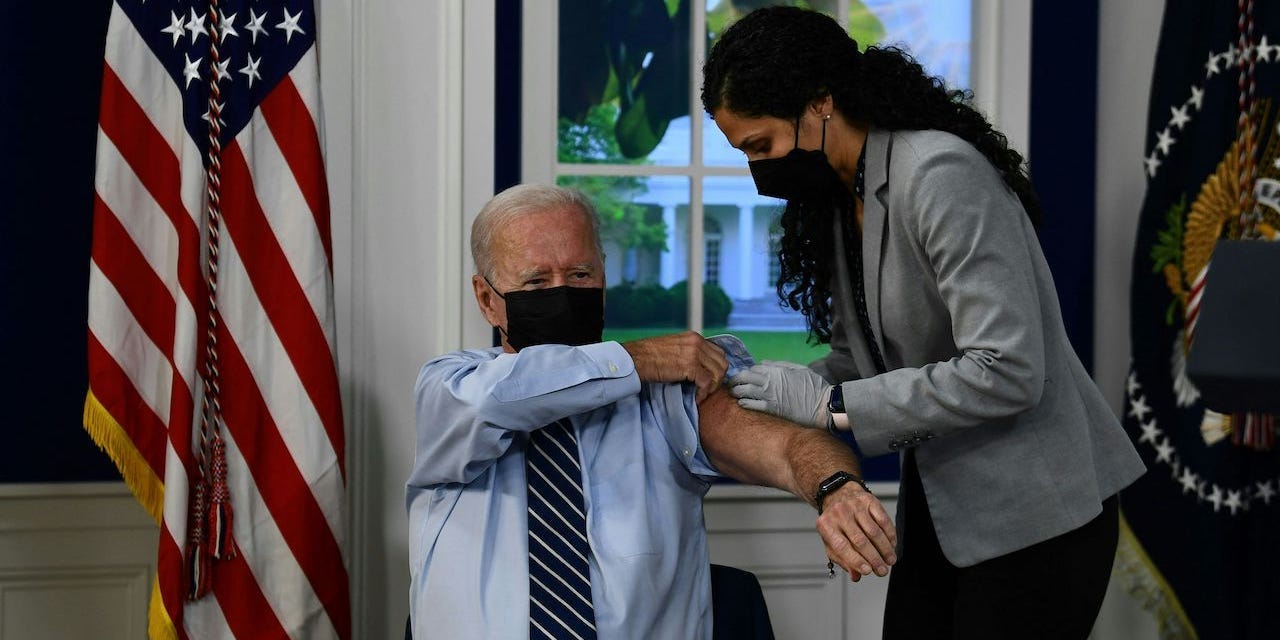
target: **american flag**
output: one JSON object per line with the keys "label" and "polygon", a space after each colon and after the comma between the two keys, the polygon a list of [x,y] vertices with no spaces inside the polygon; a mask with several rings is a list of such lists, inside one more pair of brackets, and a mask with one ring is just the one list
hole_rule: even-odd
{"label": "american flag", "polygon": [[315,13],[310,0],[115,0],[108,32],[99,123],[89,314],[89,389],[85,410],[85,428],[115,461],[130,488],[159,523],[158,570],[149,613],[149,634],[154,638],[349,638],[351,625],[345,550],[345,445],[336,369],[329,207],[322,155]]}

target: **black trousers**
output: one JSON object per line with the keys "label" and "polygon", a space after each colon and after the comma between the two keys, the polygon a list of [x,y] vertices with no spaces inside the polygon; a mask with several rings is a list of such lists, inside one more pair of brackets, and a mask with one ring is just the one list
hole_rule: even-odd
{"label": "black trousers", "polygon": [[891,571],[882,637],[888,640],[907,639],[1085,639],[1091,632],[1107,588],[1118,539],[1117,496],[1104,500],[1102,514],[1081,527],[1030,547],[965,568],[955,567],[942,555],[912,452],[908,452],[903,468],[904,513],[902,554]]}

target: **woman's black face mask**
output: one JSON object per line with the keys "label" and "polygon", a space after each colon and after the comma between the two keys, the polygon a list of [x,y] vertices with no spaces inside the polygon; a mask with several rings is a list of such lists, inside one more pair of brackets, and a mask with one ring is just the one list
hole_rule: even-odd
{"label": "woman's black face mask", "polygon": [[508,344],[518,352],[526,347],[543,344],[561,344],[573,346],[597,343],[602,340],[604,312],[604,288],[592,288],[564,286],[533,290],[517,290],[502,294],[485,278],[486,282],[495,293],[506,302],[507,328],[505,332]]}
{"label": "woman's black face mask", "polygon": [[748,166],[760,195],[793,201],[815,201],[829,198],[832,189],[841,185],[839,177],[825,155],[825,133],[826,119],[823,120],[822,143],[819,150],[803,150],[798,148],[798,138],[800,121],[797,117],[796,127],[795,148],[782,157],[749,161]]}

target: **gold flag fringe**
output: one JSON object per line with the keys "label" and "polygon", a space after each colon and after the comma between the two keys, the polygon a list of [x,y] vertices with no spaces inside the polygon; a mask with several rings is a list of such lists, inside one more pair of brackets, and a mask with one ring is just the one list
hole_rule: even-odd
{"label": "gold flag fringe", "polygon": [[1122,512],[1120,518],[1120,533],[1114,572],[1124,580],[1127,591],[1156,619],[1159,636],[1162,640],[1197,640],[1198,635],[1186,614],[1176,594],[1147,554],[1129,526]]}
{"label": "gold flag fringe", "polygon": [[[112,459],[130,490],[158,524],[162,525],[164,502],[164,486],[162,481],[149,466],[119,423],[101,403],[90,389],[86,396],[83,417],[84,427],[96,444]],[[164,604],[157,577],[153,582],[152,591],[148,608],[148,635],[151,640],[178,640],[176,630]]]}
{"label": "gold flag fringe", "polygon": [[163,603],[163,599],[157,578],[153,583],[149,607],[148,635],[150,640],[177,640],[178,636],[173,623]]}
{"label": "gold flag fringe", "polygon": [[126,483],[137,499],[159,525],[163,521],[164,487],[162,480],[154,472],[117,421],[98,400],[91,389],[87,394],[83,417],[84,427],[94,441],[114,462]]}

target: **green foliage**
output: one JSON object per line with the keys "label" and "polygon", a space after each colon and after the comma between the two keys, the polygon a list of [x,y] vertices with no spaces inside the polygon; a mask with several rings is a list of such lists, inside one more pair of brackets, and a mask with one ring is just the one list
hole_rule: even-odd
{"label": "green foliage", "polygon": [[[558,106],[558,160],[562,163],[642,164],[664,135],[671,119],[690,115],[689,46],[690,0],[560,0]],[[601,239],[622,249],[666,249],[666,224],[660,219],[652,219],[644,208],[632,203],[646,191],[641,177],[563,176],[556,183],[582,190],[597,204],[602,220]],[[772,0],[724,0],[707,14],[708,48],[729,23],[756,8],[778,3]],[[862,46],[884,37],[883,24],[858,0],[849,1],[849,30]],[[796,0],[792,4],[833,14],[838,0]]]}
{"label": "green foliage", "polygon": [[[589,196],[596,205],[601,218],[601,238],[607,244],[612,243],[624,250],[633,248],[666,250],[667,227],[660,217],[650,220],[645,207],[633,203],[646,190],[642,179],[634,176],[559,176],[557,185],[579,189]],[[615,164],[637,164],[644,161],[625,158],[609,130],[617,118],[618,108],[612,103],[591,106],[580,124],[566,118],[560,118],[558,132],[558,160],[563,163],[604,162]]]}
{"label": "green foliage", "polygon": [[[583,124],[593,117],[593,107],[612,104],[615,110],[604,131],[608,144],[629,159],[642,159],[652,151],[662,139],[671,120],[690,114],[690,63],[690,0],[560,0],[558,102],[559,118],[574,124]],[[729,24],[758,7],[779,4],[778,0],[723,0],[706,15],[708,50]],[[849,32],[862,48],[879,41],[886,33],[882,23],[860,0],[849,0],[847,23]],[[788,4],[835,15],[839,0],[792,0]],[[598,161],[605,159],[602,155],[570,151],[569,156]]]}
{"label": "green foliage", "polygon": [[[710,336],[725,333],[731,333],[741,339],[756,361],[777,360],[806,364],[825,356],[831,351],[828,344],[815,345],[806,344],[806,333],[802,331],[746,331],[728,330],[721,326],[714,327],[708,326],[703,331],[703,335]],[[606,328],[603,339],[622,342],[671,333],[674,329],[670,327],[657,327],[652,326],[633,328]]]}
{"label": "green foliage", "polygon": [[[707,50],[709,51],[718,37],[730,24],[756,8],[782,4],[820,11],[834,17],[839,3],[835,0],[793,0],[789,2],[782,2],[775,0],[723,0],[717,7],[707,13],[707,27],[709,34]],[[884,38],[886,31],[879,18],[859,0],[850,0],[847,25],[849,34],[858,44],[860,50],[865,50],[867,46],[877,43]]]}
{"label": "green foliage", "polygon": [[[703,286],[703,315],[702,322],[703,326],[726,326],[733,307],[733,303],[725,291],[717,283],[705,282]],[[688,281],[684,280],[674,284],[669,290],[671,297],[671,314],[683,324],[688,316]]]}
{"label": "green foliage", "polygon": [[624,157],[611,130],[618,116],[618,107],[612,101],[601,104],[592,105],[579,122],[565,117],[560,118],[558,124],[557,158],[562,163],[602,162],[613,164],[640,164],[644,159],[633,159]]}
{"label": "green foliage", "polygon": [[[806,343],[807,333],[803,331],[780,332],[756,331],[733,331],[744,343],[757,362],[768,360],[780,360],[806,364],[830,354],[830,344],[810,344]],[[708,330],[705,335],[715,335],[716,331]]]}
{"label": "green foliage", "polygon": [[[688,310],[688,281],[680,281],[668,289],[655,284],[637,285],[627,282],[608,288],[606,295],[605,323],[611,329],[643,327],[653,327],[674,328],[687,326]],[[705,283],[703,289],[703,326],[725,326],[734,305],[723,289],[715,283]]]}
{"label": "green foliage", "polygon": [[669,308],[670,294],[664,287],[655,284],[639,285],[626,282],[608,289],[606,293],[605,326],[614,327],[661,326],[673,326]]}
{"label": "green foliage", "polygon": [[[1152,273],[1161,274],[1166,265],[1172,264],[1182,269],[1182,242],[1185,231],[1185,221],[1187,210],[1186,195],[1182,194],[1178,202],[1171,206],[1166,213],[1165,228],[1157,232],[1156,242],[1152,244],[1149,255],[1153,263]],[[1165,325],[1172,326],[1181,315],[1183,305],[1180,296],[1173,295],[1166,309],[1165,316]]]}
{"label": "green foliage", "polygon": [[1166,215],[1165,228],[1157,232],[1157,239],[1150,251],[1150,257],[1153,262],[1153,273],[1160,273],[1167,264],[1173,264],[1180,267],[1182,260],[1182,241],[1185,231],[1184,225],[1187,208],[1185,193],[1179,201],[1170,207]]}
{"label": "green foliage", "polygon": [[604,244],[614,244],[624,250],[632,248],[666,250],[666,226],[661,217],[651,220],[646,207],[632,203],[633,198],[644,190],[642,183],[636,178],[622,178],[598,176],[562,176],[557,179],[557,185],[579,189],[589,196],[596,205],[601,219],[600,236]]}
{"label": "green foliage", "polygon": [[583,123],[593,106],[613,103],[618,110],[609,135],[626,158],[643,158],[651,152],[662,138],[671,119],[689,114],[689,0],[560,0],[560,39],[559,116],[574,123]]}
{"label": "green foliage", "polygon": [[848,32],[858,45],[859,50],[865,51],[868,46],[879,43],[885,36],[887,32],[883,24],[875,14],[858,0],[851,0],[849,4]]}

